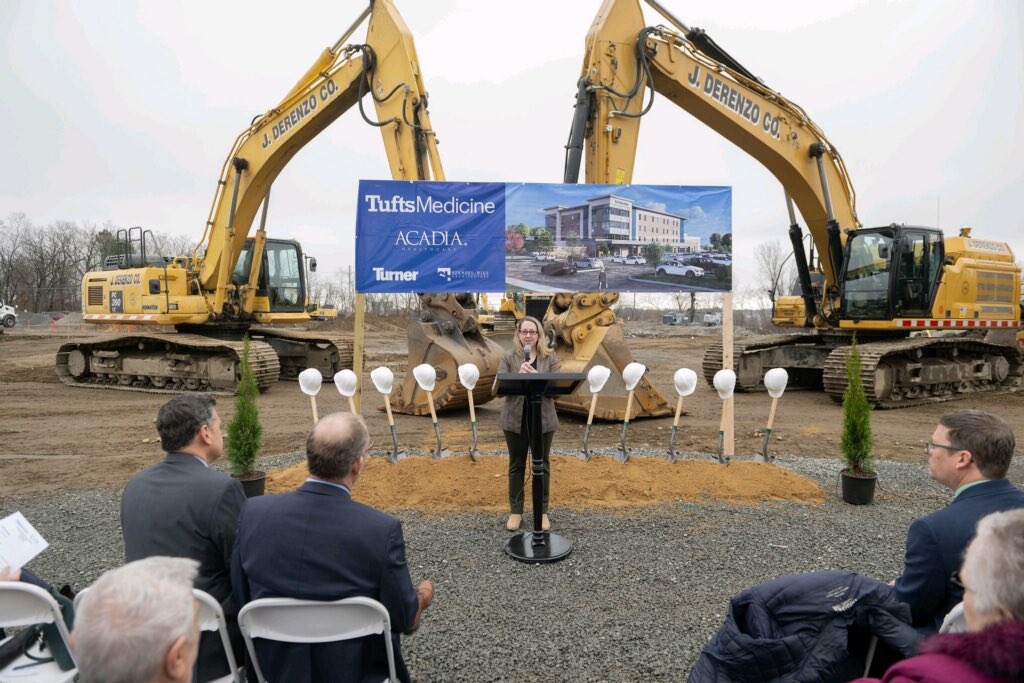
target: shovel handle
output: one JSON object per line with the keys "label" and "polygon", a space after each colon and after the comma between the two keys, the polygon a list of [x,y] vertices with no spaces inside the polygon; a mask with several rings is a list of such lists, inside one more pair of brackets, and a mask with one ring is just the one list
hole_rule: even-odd
{"label": "shovel handle", "polygon": [[677,428],[679,421],[681,413],[683,402],[683,396],[680,395],[678,398],[673,424],[673,428]]}
{"label": "shovel handle", "polygon": [[314,394],[310,396],[311,406],[314,425],[318,422],[318,412],[316,398]]}
{"label": "shovel handle", "polygon": [[467,391],[471,422],[474,426],[476,421],[475,414],[475,409],[473,395],[472,391]]}
{"label": "shovel handle", "polygon": [[353,397],[349,395],[348,400],[350,410],[353,414],[357,413]]}
{"label": "shovel handle", "polygon": [[438,422],[434,404],[433,396],[431,391],[427,392],[428,399],[428,403],[432,420],[435,425]]}
{"label": "shovel handle", "polygon": [[633,401],[633,397],[634,391],[630,390],[628,393],[626,409],[625,416],[625,422],[628,423],[630,419],[631,407]]}
{"label": "shovel handle", "polygon": [[775,417],[778,399],[773,397],[768,420],[767,424],[767,428],[769,431],[772,429]]}
{"label": "shovel handle", "polygon": [[598,394],[594,393],[592,396],[591,406],[590,407],[588,417],[587,424],[589,427],[592,423],[596,408],[598,398]]}
{"label": "shovel handle", "polygon": [[385,405],[388,423],[391,428],[394,428],[394,420],[391,407],[390,400],[390,394],[385,397]]}

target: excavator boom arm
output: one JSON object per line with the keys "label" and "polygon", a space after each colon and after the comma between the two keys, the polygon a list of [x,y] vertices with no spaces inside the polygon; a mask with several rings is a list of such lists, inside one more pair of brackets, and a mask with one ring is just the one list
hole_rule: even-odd
{"label": "excavator boom arm", "polygon": [[[258,118],[238,136],[224,164],[200,247],[205,246],[205,253],[195,255],[201,291],[213,295],[211,306],[215,315],[222,312],[230,280],[251,225],[274,180],[299,150],[358,102],[364,120],[380,129],[393,179],[444,179],[443,171],[426,107],[427,98],[411,33],[390,0],[376,0],[372,3],[366,44],[341,48],[340,43],[324,51],[279,104]],[[367,92],[373,96],[376,120],[362,110],[362,99]],[[258,258],[253,260],[252,269],[259,268]]]}
{"label": "excavator boom arm", "polygon": [[854,189],[837,150],[801,108],[761,83],[699,30],[688,30],[653,1],[652,5],[675,25],[671,28],[646,26],[638,0],[605,0],[588,33],[578,107],[586,89],[589,100],[581,105],[590,108],[585,132],[573,130],[586,152],[586,181],[596,183],[631,183],[641,118],[653,103],[653,91],[672,101],[756,159],[782,183],[788,197],[797,205],[822,257],[821,265],[828,284],[837,283],[841,244],[846,240],[838,228],[858,228]]}

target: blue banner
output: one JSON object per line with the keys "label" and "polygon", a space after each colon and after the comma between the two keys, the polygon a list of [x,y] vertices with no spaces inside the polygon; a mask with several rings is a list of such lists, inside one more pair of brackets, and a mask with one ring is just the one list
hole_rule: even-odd
{"label": "blue banner", "polygon": [[505,291],[505,183],[418,182],[381,180],[361,180],[359,186],[359,205],[356,227],[356,291],[362,293]]}

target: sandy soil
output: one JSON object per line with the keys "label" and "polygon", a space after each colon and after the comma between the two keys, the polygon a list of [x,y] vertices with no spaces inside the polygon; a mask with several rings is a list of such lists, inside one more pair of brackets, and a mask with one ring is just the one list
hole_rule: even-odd
{"label": "sandy soil", "polygon": [[[52,368],[55,351],[66,337],[60,333],[15,328],[0,338],[0,496],[37,494],[121,485],[141,468],[163,457],[153,422],[165,395],[65,387],[58,381]],[[873,417],[878,457],[899,460],[923,460],[922,447],[942,414],[959,407],[976,407],[1000,414],[1014,425],[1024,424],[1024,394],[981,395],[960,402],[893,411],[877,411]],[[787,392],[779,403],[771,449],[778,454],[837,458],[842,409],[821,393]],[[625,323],[630,342],[635,359],[650,366],[652,382],[675,405],[672,375],[680,367],[700,368],[701,358],[715,330],[689,330],[655,324]],[[301,451],[311,422],[309,402],[294,382],[280,382],[258,398],[265,430],[264,455]],[[721,403],[713,389],[701,382],[696,393],[683,404],[690,413],[682,419],[677,449],[710,452],[716,448]],[[385,363],[396,370],[396,386],[400,386],[405,364],[405,323],[400,320],[375,320],[368,325],[366,369]],[[736,451],[739,456],[759,452],[770,403],[767,394],[745,394],[736,397]],[[628,440],[633,447],[667,448],[672,417],[632,421]],[[434,436],[429,418],[395,415],[402,447],[425,452],[433,448]],[[497,425],[500,399],[477,407],[481,450],[502,450],[505,442]],[[465,413],[441,414],[444,444],[455,453],[465,453],[471,440]],[[386,448],[390,440],[385,415],[375,409],[380,402],[374,393],[363,408],[378,448]],[[580,446],[585,418],[564,416],[553,448],[575,449]],[[591,447],[617,446],[621,424],[596,424],[590,438]],[[318,399],[322,413],[347,407],[333,387],[326,386]],[[226,421],[234,412],[231,398],[220,399],[219,410]]]}

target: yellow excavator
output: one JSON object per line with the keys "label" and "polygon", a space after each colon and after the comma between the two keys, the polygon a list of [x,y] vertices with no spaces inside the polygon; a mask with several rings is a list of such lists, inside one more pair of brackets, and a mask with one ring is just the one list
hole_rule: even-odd
{"label": "yellow excavator", "polygon": [[[774,323],[813,330],[807,333],[738,339],[733,346],[738,391],[763,390],[764,371],[775,366],[788,369],[793,387],[822,389],[839,402],[846,387],[845,360],[852,337],[856,334],[864,363],[862,375],[869,400],[879,408],[895,408],[955,399],[980,391],[1012,391],[1024,387],[1024,355],[1011,340],[1022,319],[1018,300],[1022,274],[1007,243],[975,238],[967,227],[956,237],[946,237],[937,229],[898,223],[863,229],[857,217],[854,188],[839,152],[804,110],[764,84],[698,28],[688,28],[654,0],[646,0],[669,24],[647,27],[639,0],[605,0],[589,31],[566,159],[565,182],[576,182],[585,149],[587,183],[631,183],[640,123],[659,93],[738,146],[768,169],[784,187],[801,296],[780,298],[775,308]],[[819,256],[816,270],[808,261],[793,204],[804,219]],[[709,385],[723,359],[720,343],[709,348],[702,367]],[[1011,339],[1003,344],[987,340],[1000,330]],[[922,331],[960,334],[911,336]]]}
{"label": "yellow excavator", "polygon": [[[234,392],[245,333],[252,338],[250,361],[262,390],[281,377],[294,378],[304,367],[317,367],[326,378],[352,365],[352,338],[269,326],[304,324],[311,319],[306,303],[304,255],[297,241],[268,238],[265,230],[271,185],[294,154],[355,104],[366,123],[380,130],[393,178],[411,180],[444,179],[427,110],[427,97],[411,33],[390,0],[374,0],[333,46],[324,50],[276,106],[256,118],[236,139],[221,171],[203,235],[191,255],[168,257],[161,255],[150,232],[141,228],[117,231],[117,251],[98,269],[85,274],[82,285],[83,320],[90,324],[174,327],[175,332],[120,335],[66,343],[57,351],[56,368],[61,381],[71,385],[155,392],[194,390]],[[369,21],[365,44],[343,45],[368,15]],[[371,94],[377,118],[372,118],[362,106],[365,94]],[[249,231],[259,211],[259,225],[251,237]]]}

